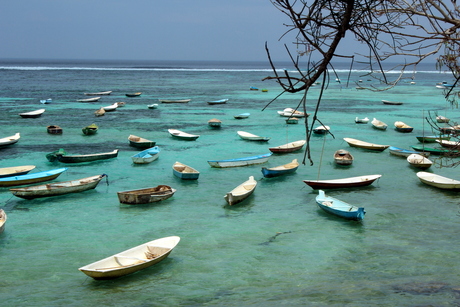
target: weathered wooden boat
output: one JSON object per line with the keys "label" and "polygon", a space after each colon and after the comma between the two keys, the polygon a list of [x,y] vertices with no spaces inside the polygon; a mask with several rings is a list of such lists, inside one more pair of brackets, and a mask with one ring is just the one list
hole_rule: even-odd
{"label": "weathered wooden boat", "polygon": [[45,104],[51,103],[52,102],[52,98],[50,98],[46,99],[40,100],[40,103]]}
{"label": "weathered wooden boat", "polygon": [[301,118],[309,115],[304,112],[302,112],[292,108],[286,108],[282,111],[277,111],[277,112],[280,116],[287,117],[294,117]]}
{"label": "weathered wooden boat", "polygon": [[98,111],[97,109],[94,113],[96,117],[97,115],[97,117],[105,115],[106,111],[105,112],[104,108],[101,107]]}
{"label": "weathered wooden boat", "polygon": [[444,116],[438,115],[440,116],[436,116],[436,121],[439,123],[447,123],[451,120],[450,119]]}
{"label": "weathered wooden boat", "polygon": [[368,175],[352,177],[339,179],[323,180],[303,180],[304,184],[305,183],[314,189],[327,189],[346,188],[350,188],[367,186],[371,184],[383,175],[378,174],[376,175]]}
{"label": "weathered wooden boat", "polygon": [[397,156],[403,157],[407,157],[406,158],[412,154],[419,154],[429,158],[430,154],[429,152],[419,152],[414,150],[410,150],[396,147],[395,146],[391,146],[387,149],[389,149],[390,154]]}
{"label": "weathered wooden boat", "polygon": [[0,138],[0,147],[3,147],[8,146],[14,144],[19,141],[20,137],[20,133],[17,133],[13,135],[8,137],[2,138]]}
{"label": "weathered wooden boat", "polygon": [[187,103],[191,101],[191,99],[160,99],[158,100],[162,103]]}
{"label": "weathered wooden boat", "polygon": [[3,233],[5,228],[5,225],[7,220],[7,216],[4,210],[2,209],[0,209],[0,233]]}
{"label": "weathered wooden boat", "polygon": [[208,121],[208,125],[211,127],[216,128],[220,128],[222,123],[222,121],[218,119],[213,118],[215,119],[211,119]]}
{"label": "weathered wooden boat", "polygon": [[384,100],[382,100],[383,104],[390,105],[402,105],[403,103],[404,102],[399,102]]}
{"label": "weathered wooden boat", "polygon": [[422,145],[412,145],[411,147],[415,150],[421,152],[428,152],[432,154],[433,155],[445,155],[458,156],[460,153],[460,151],[459,150],[443,148],[440,148],[426,147]]}
{"label": "weathered wooden boat", "polygon": [[160,152],[160,150],[158,146],[154,146],[156,147],[149,148],[142,151],[136,154],[131,157],[134,164],[145,164],[150,163],[158,159]]}
{"label": "weathered wooden boat", "polygon": [[19,115],[23,118],[36,118],[41,116],[45,111],[45,109],[37,109],[39,110],[31,111],[32,112],[19,113]]}
{"label": "weathered wooden boat", "polygon": [[417,140],[422,143],[436,143],[437,140],[450,140],[451,136],[452,135],[446,134],[440,134],[440,135],[422,136],[416,136]]}
{"label": "weathered wooden boat", "polygon": [[197,139],[201,135],[196,135],[187,133],[176,129],[168,129],[168,131],[173,137],[184,140],[193,141]]}
{"label": "weathered wooden boat", "polygon": [[101,174],[103,175],[98,175],[75,180],[60,182],[39,185],[26,187],[22,188],[14,188],[9,191],[15,196],[26,199],[30,199],[63,195],[65,194],[83,192],[91,189],[95,189],[98,184],[103,178],[108,176],[105,174]]}
{"label": "weathered wooden boat", "polygon": [[296,172],[299,166],[297,159],[293,159],[291,162],[286,164],[270,168],[262,167],[262,172],[264,177],[269,178],[276,177]]}
{"label": "weathered wooden boat", "polygon": [[136,93],[132,93],[124,94],[128,97],[137,97],[141,95],[143,93],[141,92],[134,92]]}
{"label": "weathered wooden boat", "polygon": [[421,182],[434,187],[442,189],[453,190],[460,190],[460,181],[431,173],[427,172],[419,172],[418,171],[417,176]]}
{"label": "weathered wooden boat", "polygon": [[157,109],[158,108],[158,104],[150,104],[146,106],[150,109]]}
{"label": "weathered wooden boat", "polygon": [[313,133],[318,134],[324,134],[328,133],[328,132],[330,129],[330,127],[326,125],[322,125],[320,126],[319,126],[313,129]]}
{"label": "weathered wooden boat", "polygon": [[359,207],[352,205],[340,200],[326,195],[323,190],[319,190],[319,194],[316,198],[316,202],[321,209],[329,213],[346,219],[359,221],[363,220],[364,216],[366,212],[363,207]]}
{"label": "weathered wooden boat", "polygon": [[229,99],[219,99],[221,100],[208,101],[207,103],[210,105],[223,104],[227,103]]}
{"label": "weathered wooden boat", "polygon": [[264,137],[260,136],[250,133],[243,131],[237,131],[237,133],[241,139],[252,141],[266,142],[270,140],[270,137]]}
{"label": "weathered wooden boat", "polygon": [[351,165],[353,162],[354,158],[349,151],[342,149],[340,149],[336,151],[333,156],[335,163],[339,165]]}
{"label": "weathered wooden boat", "polygon": [[93,124],[87,126],[83,128],[82,129],[83,134],[88,135],[92,135],[96,134],[98,130],[98,126],[97,125],[93,123]]}
{"label": "weathered wooden boat", "polygon": [[377,118],[373,118],[373,120],[371,122],[372,126],[377,129],[380,130],[386,130],[388,126],[387,124],[381,121],[376,119]]}
{"label": "weathered wooden boat", "polygon": [[27,174],[28,173],[36,167],[35,165],[23,165],[25,166],[20,166],[8,167],[0,168],[0,178],[15,176]]}
{"label": "weathered wooden boat", "polygon": [[175,162],[172,168],[173,169],[173,173],[175,176],[184,180],[196,180],[199,178],[200,172],[193,168],[189,166],[179,162]]}
{"label": "weathered wooden boat", "polygon": [[299,120],[298,118],[294,117],[290,117],[285,120],[286,122],[286,124],[298,124]]}
{"label": "weathered wooden boat", "polygon": [[101,97],[91,97],[93,98],[79,99],[78,98],[77,102],[95,102],[101,99]]}
{"label": "weathered wooden boat", "polygon": [[296,141],[292,142],[282,145],[274,147],[270,147],[269,150],[274,153],[280,154],[293,152],[296,151],[301,150],[304,145],[305,145],[306,141],[307,140],[298,140],[300,141]]}
{"label": "weathered wooden boat", "polygon": [[60,126],[56,125],[49,125],[51,126],[47,126],[47,132],[50,134],[61,134],[63,133],[63,129]]}
{"label": "weathered wooden boat", "polygon": [[60,168],[51,170],[28,174],[0,178],[0,187],[14,186],[30,184],[52,180],[56,178],[61,174],[67,170],[67,168]]}
{"label": "weathered wooden boat", "polygon": [[166,185],[157,185],[159,186],[132,190],[122,191],[117,193],[118,198],[120,203],[125,204],[133,205],[142,204],[147,204],[162,201],[167,199],[173,196],[176,191],[177,190]]}
{"label": "weathered wooden boat", "polygon": [[401,121],[397,121],[394,123],[395,129],[396,131],[404,133],[408,133],[413,131],[413,127],[410,126]]}
{"label": "weathered wooden boat", "polygon": [[460,141],[456,141],[440,140],[436,140],[436,142],[440,144],[442,147],[452,149],[460,149]]}
{"label": "weathered wooden boat", "polygon": [[171,236],[151,241],[127,250],[87,265],[79,268],[80,271],[96,280],[113,279],[133,273],[151,266],[165,259],[177,245],[181,238],[177,236]]}
{"label": "weathered wooden boat", "polygon": [[257,181],[255,180],[253,176],[250,176],[248,180],[239,185],[224,196],[224,198],[230,206],[240,203],[250,196],[254,191],[257,185]]}
{"label": "weathered wooden boat", "polygon": [[252,165],[257,164],[261,164],[267,162],[270,157],[273,153],[268,153],[266,154],[265,154],[253,156],[241,158],[228,159],[222,160],[207,160],[208,164],[212,167],[218,168],[237,167]]}
{"label": "weathered wooden boat", "polygon": [[133,135],[131,135],[128,137],[129,145],[138,148],[144,148],[142,149],[153,147],[157,144],[155,143],[157,142]]}
{"label": "weathered wooden boat", "polygon": [[355,147],[369,150],[378,151],[383,151],[389,147],[391,145],[384,145],[371,143],[355,139],[351,138],[342,138],[350,145],[348,146]]}
{"label": "weathered wooden boat", "polygon": [[245,119],[249,117],[250,115],[250,113],[240,113],[242,114],[234,115],[235,120],[236,119]]}
{"label": "weathered wooden boat", "polygon": [[433,163],[432,161],[425,157],[419,154],[412,154],[407,157],[407,159],[408,163],[412,166],[423,169],[426,169],[430,167]]}
{"label": "weathered wooden boat", "polygon": [[126,102],[116,102],[114,103],[118,106],[116,107],[122,107],[126,106]]}
{"label": "weathered wooden boat", "polygon": [[362,118],[361,119],[357,117],[355,119],[355,123],[362,124],[367,124],[369,122],[369,118],[368,117]]}
{"label": "weathered wooden boat", "polygon": [[93,154],[71,155],[67,154],[64,149],[60,149],[46,155],[46,158],[51,162],[58,161],[64,163],[77,163],[90,162],[100,160],[104,160],[114,158],[118,156],[118,148],[110,152],[97,153]]}
{"label": "weathered wooden boat", "polygon": [[111,91],[102,91],[102,92],[86,93],[84,93],[85,95],[90,96],[96,96],[109,95],[113,92]]}
{"label": "weathered wooden boat", "polygon": [[105,112],[111,112],[116,111],[116,110],[118,107],[118,103],[114,103],[114,104],[107,106],[101,108],[104,109]]}

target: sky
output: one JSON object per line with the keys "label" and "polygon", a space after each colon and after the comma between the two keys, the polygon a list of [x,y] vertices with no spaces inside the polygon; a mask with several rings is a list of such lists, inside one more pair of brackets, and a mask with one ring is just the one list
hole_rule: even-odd
{"label": "sky", "polygon": [[278,41],[287,28],[283,24],[289,22],[289,18],[276,9],[269,0],[106,0],[1,0],[0,7],[0,58],[17,59],[65,59],[124,60],[201,60],[224,61],[267,61],[264,42],[267,42],[274,60],[289,60],[283,43],[291,44],[288,40]]}

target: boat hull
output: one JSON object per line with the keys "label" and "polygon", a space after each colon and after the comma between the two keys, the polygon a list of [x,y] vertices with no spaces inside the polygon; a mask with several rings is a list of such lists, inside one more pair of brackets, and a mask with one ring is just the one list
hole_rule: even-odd
{"label": "boat hull", "polygon": [[365,212],[364,208],[360,207],[353,206],[347,203],[332,197],[326,196],[321,189],[319,194],[316,198],[316,202],[320,208],[326,212],[345,219],[359,221],[363,220],[364,216],[366,212]]}
{"label": "boat hull", "polygon": [[231,159],[223,160],[211,160],[207,161],[210,166],[213,167],[218,168],[239,167],[257,164],[261,164],[267,162],[270,157],[272,154],[270,153],[268,154],[267,154],[255,156],[244,158]]}

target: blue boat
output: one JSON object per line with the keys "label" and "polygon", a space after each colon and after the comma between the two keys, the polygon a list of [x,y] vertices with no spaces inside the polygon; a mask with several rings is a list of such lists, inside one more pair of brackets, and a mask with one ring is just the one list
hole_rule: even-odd
{"label": "blue boat", "polygon": [[296,158],[291,162],[286,164],[271,168],[262,167],[262,172],[264,177],[269,178],[280,176],[296,172],[298,168],[299,164]]}
{"label": "blue boat", "polygon": [[223,160],[209,160],[207,161],[210,166],[213,167],[219,168],[234,167],[246,166],[256,164],[266,163],[272,154],[270,151],[270,153],[254,156],[242,158],[229,159]]}
{"label": "blue boat", "polygon": [[327,212],[332,214],[346,219],[359,221],[363,219],[366,212],[363,207],[357,207],[332,197],[326,196],[323,190],[319,190],[319,194],[316,198],[316,202],[320,208]]}
{"label": "blue boat", "polygon": [[242,114],[235,115],[234,118],[237,119],[244,119],[249,117],[250,115],[250,113],[240,113]]}
{"label": "blue boat", "polygon": [[149,163],[155,160],[159,157],[160,151],[159,146],[154,146],[156,147],[149,148],[142,151],[136,154],[131,157],[133,162],[133,163],[140,164],[144,164]]}
{"label": "blue boat", "polygon": [[389,149],[390,154],[392,154],[396,156],[407,157],[412,154],[421,154],[426,157],[427,157],[431,154],[429,152],[425,152],[425,153],[418,151],[405,149],[393,146],[390,146]]}
{"label": "blue boat", "polygon": [[185,180],[196,180],[199,178],[200,172],[193,168],[189,166],[179,162],[175,162],[173,166],[173,174],[179,178]]}
{"label": "blue boat", "polygon": [[68,169],[66,168],[61,168],[29,174],[0,178],[0,187],[14,186],[30,184],[51,180],[56,178],[65,171]]}

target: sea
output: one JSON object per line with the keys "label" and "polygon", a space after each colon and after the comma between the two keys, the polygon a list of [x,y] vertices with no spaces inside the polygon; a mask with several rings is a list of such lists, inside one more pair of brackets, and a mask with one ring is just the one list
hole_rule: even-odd
{"label": "sea", "polygon": [[[327,80],[317,115],[318,120],[329,126],[331,135],[311,135],[309,161],[306,149],[286,154],[275,154],[264,164],[232,168],[211,168],[207,161],[247,157],[269,153],[269,148],[306,138],[305,121],[289,126],[277,112],[289,107],[296,108],[305,93],[285,93],[275,81],[262,79],[275,75],[267,61],[252,62],[13,60],[0,60],[0,138],[21,133],[18,143],[0,149],[0,167],[36,165],[31,173],[65,167],[69,168],[55,182],[77,179],[102,174],[108,175],[94,190],[60,196],[28,200],[16,197],[6,188],[0,188],[0,206],[8,215],[4,232],[0,236],[0,306],[295,306],[460,306],[460,288],[458,235],[460,231],[459,193],[424,185],[415,174],[421,170],[409,165],[405,158],[391,155],[388,150],[376,152],[350,147],[342,138],[351,138],[408,149],[420,144],[416,137],[435,133],[427,119],[438,114],[450,118],[453,124],[459,120],[458,110],[444,99],[444,90],[435,87],[438,82],[453,82],[452,75],[429,64],[406,73],[400,82],[388,90],[364,71],[343,63],[336,64]],[[168,236],[180,236],[180,242],[165,260],[144,270],[113,280],[94,280],[79,271],[80,267],[149,241]],[[322,211],[314,201],[318,193],[302,180],[344,178],[374,174],[383,176],[368,187],[327,190],[325,194],[366,209],[365,218],[361,222],[345,220]],[[119,204],[116,192],[157,186],[168,185],[177,190],[172,198],[144,206]],[[69,154],[89,154],[119,150],[119,156],[109,160],[72,164],[47,161],[46,154],[62,148]],[[140,151],[128,144],[129,134],[156,141],[161,151],[158,159],[147,165],[133,164],[131,156]],[[228,206],[223,196],[253,175],[258,183],[253,195],[240,204]],[[426,171],[459,180],[458,161],[431,156],[434,165]],[[295,173],[277,178],[264,178],[260,168],[286,164],[296,158],[301,164]],[[172,166],[177,160],[200,171],[198,181],[184,181],[173,175]],[[350,167],[336,166],[332,156],[337,149],[347,149],[356,158]],[[322,83],[308,91],[306,112],[314,114]],[[388,124],[388,130],[375,130],[371,124],[355,124],[355,117],[376,118]],[[173,138],[167,131],[171,128],[200,136],[195,142]],[[242,140],[236,131],[243,131],[270,138],[267,143]],[[93,112],[116,102],[125,102],[125,106],[97,118]],[[83,93],[113,91],[96,102],[84,103],[76,101],[89,97]],[[394,131],[394,121],[402,121],[415,128],[410,134]],[[277,63],[277,73],[296,76],[295,70],[286,63]],[[22,118],[17,114],[46,108],[41,118]],[[81,128],[93,123],[99,126],[98,134],[86,136]],[[159,99],[192,99],[189,103],[160,104]],[[47,134],[48,125],[60,125],[63,135]],[[206,122],[214,117],[222,121],[221,129],[210,128]],[[210,105],[206,102],[229,98],[226,104]],[[234,119],[235,114],[250,113],[247,119]],[[382,100],[404,102],[400,105],[385,105]],[[126,97],[132,92],[143,92],[139,97]],[[53,100],[48,105],[39,102],[48,97]],[[389,72],[388,78],[398,78],[396,72]],[[158,103],[157,110],[146,107]]]}

